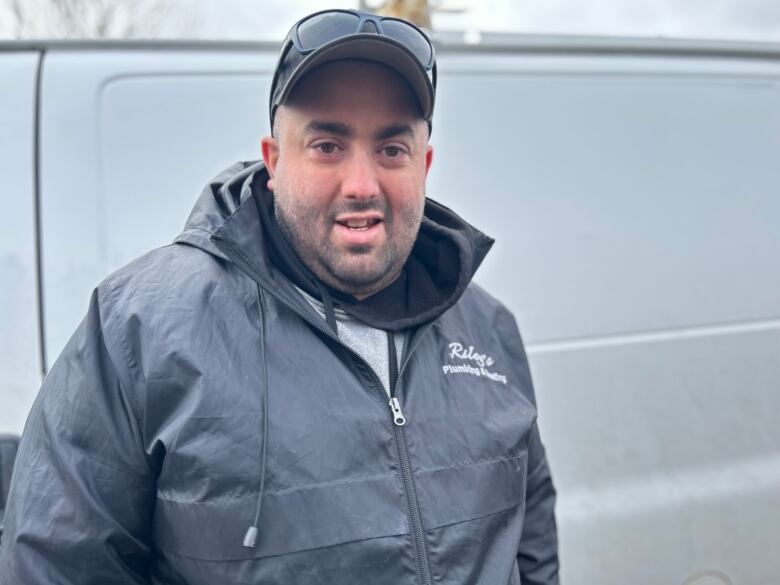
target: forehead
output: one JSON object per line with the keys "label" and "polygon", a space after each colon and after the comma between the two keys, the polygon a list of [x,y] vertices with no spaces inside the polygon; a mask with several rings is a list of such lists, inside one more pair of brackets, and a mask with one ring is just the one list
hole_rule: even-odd
{"label": "forehead", "polygon": [[374,119],[394,118],[407,120],[422,119],[421,110],[417,99],[405,78],[390,67],[371,61],[350,60],[330,62],[315,69],[303,77],[296,85],[285,104],[286,108],[303,115],[317,116],[327,114],[350,118],[368,117]]}

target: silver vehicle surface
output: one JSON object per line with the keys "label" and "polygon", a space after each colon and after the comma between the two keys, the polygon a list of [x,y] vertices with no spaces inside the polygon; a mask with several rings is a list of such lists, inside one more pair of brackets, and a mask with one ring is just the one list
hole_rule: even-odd
{"label": "silver vehicle surface", "polygon": [[[439,52],[439,87],[432,140],[436,155],[428,185],[429,195],[456,210],[498,241],[476,279],[514,311],[526,341],[535,381],[542,431],[557,488],[563,581],[589,584],[774,585],[780,578],[780,426],[776,422],[780,399],[780,45],[530,37],[485,37],[478,47],[443,40]],[[0,166],[5,224],[0,234],[0,366],[0,432],[20,432],[41,377],[84,314],[92,287],[111,271],[149,249],[172,241],[204,183],[231,162],[259,158],[259,138],[268,133],[267,94],[279,47],[261,44],[0,43]]]}

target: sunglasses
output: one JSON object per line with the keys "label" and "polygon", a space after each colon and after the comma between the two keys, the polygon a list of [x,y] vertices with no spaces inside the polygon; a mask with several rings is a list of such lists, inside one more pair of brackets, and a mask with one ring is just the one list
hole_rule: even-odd
{"label": "sunglasses", "polygon": [[296,50],[305,55],[336,39],[359,33],[374,33],[397,41],[409,50],[417,59],[426,71],[430,71],[435,65],[435,52],[429,37],[423,30],[408,22],[397,18],[377,16],[373,14],[357,11],[334,9],[315,13],[298,22],[294,28],[291,40]]}

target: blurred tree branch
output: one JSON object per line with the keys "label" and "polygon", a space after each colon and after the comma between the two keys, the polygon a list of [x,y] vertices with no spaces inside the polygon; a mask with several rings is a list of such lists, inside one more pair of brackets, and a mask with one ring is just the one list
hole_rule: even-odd
{"label": "blurred tree branch", "polygon": [[374,11],[378,14],[407,20],[419,26],[431,30],[431,14],[429,5],[427,0],[387,0],[379,7]]}
{"label": "blurred tree branch", "polygon": [[423,28],[432,30],[431,13],[461,13],[467,10],[465,5],[457,6],[451,6],[443,0],[359,0],[359,8],[382,15],[405,19]]}
{"label": "blurred tree branch", "polygon": [[0,5],[4,5],[12,20],[10,34],[16,38],[44,37],[57,38],[132,38],[157,37],[163,34],[178,36],[192,23],[191,16],[183,17],[176,15],[171,0],[0,0]]}

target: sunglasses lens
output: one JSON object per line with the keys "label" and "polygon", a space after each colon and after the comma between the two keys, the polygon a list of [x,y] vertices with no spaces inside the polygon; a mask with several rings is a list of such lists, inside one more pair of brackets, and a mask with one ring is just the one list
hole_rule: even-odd
{"label": "sunglasses lens", "polygon": [[298,27],[298,38],[303,50],[312,50],[338,38],[356,33],[360,19],[358,15],[346,12],[332,12],[316,15],[300,23]]}
{"label": "sunglasses lens", "polygon": [[429,41],[422,33],[404,22],[397,20],[389,19],[385,19],[381,21],[382,28],[386,36],[400,42],[410,50],[426,68],[432,66],[432,49]]}

